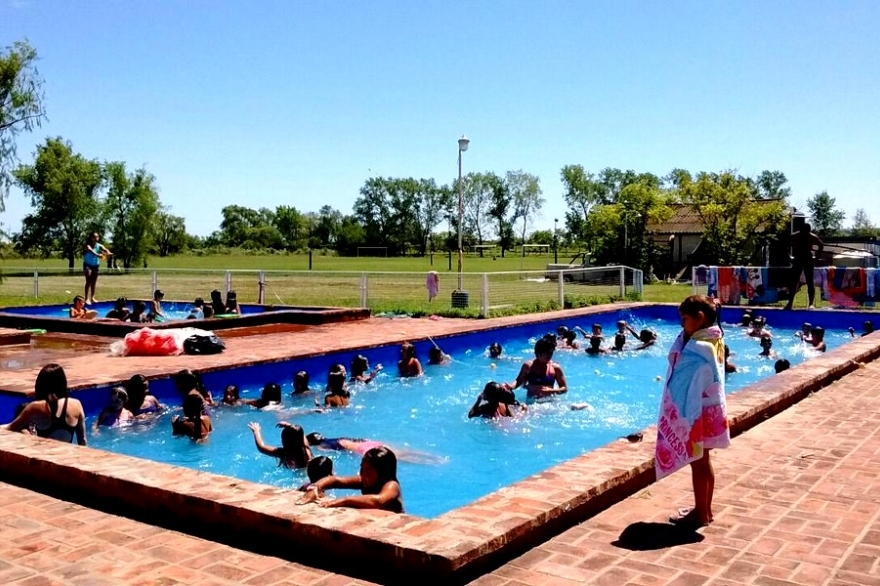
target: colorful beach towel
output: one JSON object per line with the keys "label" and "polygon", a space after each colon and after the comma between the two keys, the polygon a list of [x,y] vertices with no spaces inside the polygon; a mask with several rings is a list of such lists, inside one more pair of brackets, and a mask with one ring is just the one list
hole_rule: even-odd
{"label": "colorful beach towel", "polygon": [[655,467],[658,480],[702,457],[705,449],[724,448],[730,445],[730,435],[727,418],[724,384],[724,347],[721,329],[715,326],[697,331],[685,344],[683,332],[675,341],[669,354],[669,364],[666,383],[663,393],[658,421],[657,444],[655,450]]}

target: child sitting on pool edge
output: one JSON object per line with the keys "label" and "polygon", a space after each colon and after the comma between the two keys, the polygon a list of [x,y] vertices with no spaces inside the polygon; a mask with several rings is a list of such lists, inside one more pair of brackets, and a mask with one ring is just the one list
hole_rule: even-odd
{"label": "child sitting on pool edge", "polygon": [[323,507],[348,507],[366,509],[378,509],[396,513],[404,513],[404,508],[401,489],[397,476],[397,460],[394,452],[386,447],[376,447],[367,451],[362,458],[359,475],[346,477],[329,476],[315,482],[295,504],[300,505],[314,502],[320,498],[325,490],[333,488],[353,489],[362,491],[360,496],[343,497],[331,500],[321,500],[318,504]]}

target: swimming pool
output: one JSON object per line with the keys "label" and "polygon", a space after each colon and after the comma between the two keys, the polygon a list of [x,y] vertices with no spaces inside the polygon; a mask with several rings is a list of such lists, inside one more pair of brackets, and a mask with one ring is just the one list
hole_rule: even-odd
{"label": "swimming pool", "polygon": [[[369,309],[247,304],[239,304],[241,315],[226,319],[190,320],[185,319],[192,308],[192,302],[163,301],[163,310],[171,319],[162,323],[138,324],[113,320],[74,320],[69,318],[69,304],[12,307],[0,308],[0,327],[40,330],[90,335],[121,337],[137,328],[145,326],[160,329],[198,326],[203,329],[215,330],[273,324],[295,324],[312,325],[369,318]],[[99,317],[105,316],[113,307],[113,302],[101,302],[87,307],[97,311]]]}
{"label": "swimming pool", "polygon": [[[426,377],[404,380],[396,378],[397,346],[375,348],[364,352],[374,365],[380,361],[390,368],[370,385],[351,384],[352,400],[350,408],[323,413],[309,412],[315,397],[290,399],[292,375],[302,368],[312,373],[313,387],[323,386],[329,365],[340,361],[347,366],[357,351],[300,360],[207,373],[204,381],[218,399],[227,384],[240,384],[246,397],[257,397],[263,383],[280,382],[286,394],[283,410],[261,411],[248,407],[218,408],[212,412],[215,431],[205,445],[171,437],[169,415],[153,423],[102,431],[90,440],[93,447],[293,489],[305,480],[304,471],[291,471],[278,467],[274,459],[257,454],[247,422],[259,421],[267,444],[279,444],[278,421],[288,420],[329,437],[357,437],[385,442],[406,456],[429,463],[401,462],[399,471],[408,513],[433,518],[544,469],[654,424],[666,367],[666,351],[679,329],[676,311],[657,307],[635,312],[613,312],[590,317],[590,322],[577,324],[587,328],[595,321],[603,325],[607,337],[618,318],[659,332],[659,344],[645,351],[589,357],[582,351],[557,351],[555,358],[565,370],[570,391],[556,400],[529,405],[529,413],[521,419],[499,421],[467,420],[466,413],[486,381],[513,381],[523,360],[533,357],[534,338],[556,327],[556,321],[437,340],[455,359],[447,366],[426,366]],[[774,361],[758,357],[759,343],[734,325],[726,325],[727,341],[740,372],[728,376],[728,392],[733,392],[772,373]],[[774,349],[796,365],[812,355],[793,334],[802,317],[775,313],[769,325],[775,336]],[[314,452],[333,457],[338,474],[356,474],[360,456],[346,453]],[[829,350],[850,340],[846,321],[833,327],[830,313],[825,323]],[[180,403],[167,380],[153,383],[154,394],[174,405]],[[483,354],[487,345],[495,340],[503,343],[507,356],[493,361]],[[107,390],[88,393],[87,412],[96,414]],[[571,403],[588,402],[592,409],[572,411]],[[418,344],[423,358],[431,342]]]}

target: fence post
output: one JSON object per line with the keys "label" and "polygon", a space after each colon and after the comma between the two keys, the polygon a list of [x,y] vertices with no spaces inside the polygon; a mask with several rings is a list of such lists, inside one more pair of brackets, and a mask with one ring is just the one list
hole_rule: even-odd
{"label": "fence post", "polygon": [[225,292],[228,294],[232,289],[232,278],[231,271],[227,270],[225,274]]}
{"label": "fence post", "polygon": [[643,295],[644,278],[642,270],[637,269],[634,273],[634,284],[635,290],[640,296]]}
{"label": "fence post", "polygon": [[480,304],[480,317],[484,318],[488,316],[489,302],[489,282],[487,273],[482,273],[482,280]]}
{"label": "fence post", "polygon": [[619,291],[621,299],[625,298],[626,293],[625,272],[625,267],[620,266],[619,271]]}
{"label": "fence post", "polygon": [[39,273],[37,269],[35,269],[33,274],[34,278],[33,288],[34,294],[34,298],[39,298]]}
{"label": "fence post", "polygon": [[158,282],[158,275],[156,270],[153,270],[151,277],[151,290],[148,295],[147,299],[153,299],[155,291],[159,289]]}
{"label": "fence post", "polygon": [[259,271],[258,276],[258,304],[263,305],[264,303],[265,279],[265,271]]}
{"label": "fence post", "polygon": [[368,308],[368,282],[367,273],[361,273],[360,290],[360,308]]}
{"label": "fence post", "polygon": [[698,289],[697,287],[696,276],[697,274],[696,267],[692,267],[691,272],[692,290],[692,294],[697,294]]}
{"label": "fence post", "polygon": [[564,301],[564,274],[563,270],[558,270],[558,302],[560,310],[565,308]]}

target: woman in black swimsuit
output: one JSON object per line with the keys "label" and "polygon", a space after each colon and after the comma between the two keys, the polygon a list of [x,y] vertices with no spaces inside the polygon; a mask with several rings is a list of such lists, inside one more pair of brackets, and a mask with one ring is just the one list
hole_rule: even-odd
{"label": "woman in black swimsuit", "polygon": [[69,397],[66,375],[62,367],[54,362],[43,367],[35,382],[35,400],[27,405],[19,415],[6,427],[8,431],[30,433],[43,437],[71,443],[75,435],[78,445],[86,445],[85,426],[85,415],[80,401]]}

